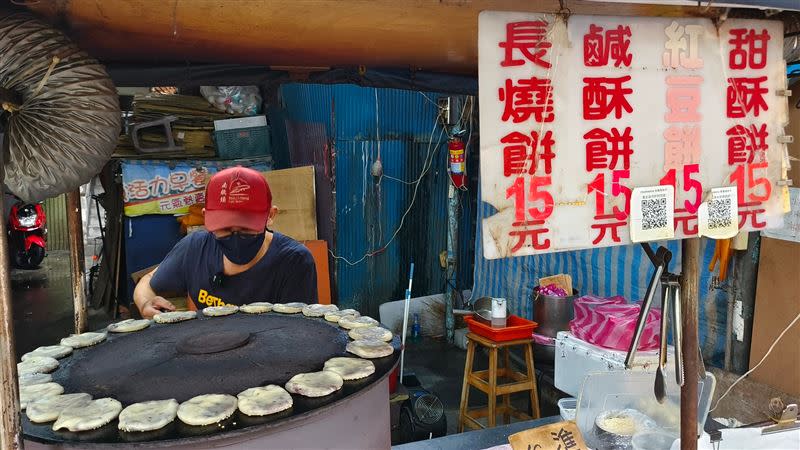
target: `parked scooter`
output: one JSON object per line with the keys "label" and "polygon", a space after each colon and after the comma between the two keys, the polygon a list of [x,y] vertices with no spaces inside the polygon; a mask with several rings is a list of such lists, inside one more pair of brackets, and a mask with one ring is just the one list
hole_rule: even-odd
{"label": "parked scooter", "polygon": [[6,195],[6,201],[11,200],[12,205],[7,216],[7,228],[10,256],[14,266],[23,269],[35,269],[39,267],[46,255],[46,237],[47,231],[45,227],[46,221],[45,213],[41,203],[25,203],[19,198]]}

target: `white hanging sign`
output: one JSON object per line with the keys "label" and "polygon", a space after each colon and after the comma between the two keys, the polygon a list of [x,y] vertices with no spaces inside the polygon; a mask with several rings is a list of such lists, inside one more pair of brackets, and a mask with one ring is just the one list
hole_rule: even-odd
{"label": "white hanging sign", "polygon": [[674,194],[673,238],[698,236],[697,212],[705,193],[716,187],[735,186],[737,194],[737,229],[756,230],[781,226],[784,202],[778,181],[785,177],[783,146],[778,140],[788,119],[788,102],[781,92],[786,88],[785,63],[782,57],[782,22],[732,19],[717,27],[707,18],[683,18],[570,16],[567,22],[554,14],[482,12],[479,21],[479,81],[481,137],[481,199],[496,208],[496,213],[482,222],[484,253],[488,259],[631,243],[631,194],[636,187],[671,186]]}

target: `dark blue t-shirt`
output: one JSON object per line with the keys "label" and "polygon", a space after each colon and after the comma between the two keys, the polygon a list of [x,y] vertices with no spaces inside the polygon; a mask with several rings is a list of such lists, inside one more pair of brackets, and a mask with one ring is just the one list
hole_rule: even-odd
{"label": "dark blue t-shirt", "polygon": [[265,256],[252,267],[243,273],[222,276],[221,284],[213,282],[214,276],[223,272],[223,253],[212,233],[200,231],[188,235],[178,242],[161,263],[149,283],[155,292],[186,293],[199,310],[208,306],[239,305],[255,302],[292,302],[317,303],[317,285],[315,264],[310,251],[300,243],[275,231]]}

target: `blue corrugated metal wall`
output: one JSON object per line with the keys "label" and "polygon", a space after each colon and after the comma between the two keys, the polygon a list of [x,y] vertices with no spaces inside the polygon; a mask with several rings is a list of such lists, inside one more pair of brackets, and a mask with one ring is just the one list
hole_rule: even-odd
{"label": "blue corrugated metal wall", "polygon": [[[413,258],[415,265],[414,296],[444,292],[444,273],[439,264],[438,254],[446,249],[447,207],[446,137],[439,126],[434,127],[438,109],[432,102],[438,94],[386,89],[377,89],[378,112],[376,125],[376,89],[346,85],[290,84],[281,87],[280,96],[289,122],[322,124],[335,151],[336,227],[333,249],[338,256],[354,262],[386,245],[403,221],[403,225],[393,242],[384,250],[353,266],[338,258],[333,267],[340,306],[357,308],[368,314],[376,314],[380,303],[401,298],[407,282],[409,264]],[[371,175],[370,168],[378,156],[379,145],[384,174],[407,182],[414,181],[422,171],[426,156],[432,157],[430,170],[420,183],[414,205],[404,221],[402,217],[413,197],[413,185],[397,181],[385,176],[379,180]],[[473,245],[464,243],[468,260],[472,260]],[[472,214],[464,214],[464,219],[468,224],[472,219]],[[300,150],[291,148],[292,155]]]}
{"label": "blue corrugated metal wall", "polygon": [[[533,308],[531,294],[540,277],[562,273],[571,274],[575,287],[583,294],[592,294],[602,296],[622,295],[630,301],[640,301],[643,297],[653,269],[646,255],[639,245],[618,246],[547,254],[534,256],[487,260],[483,256],[481,230],[478,226],[475,249],[474,297],[488,296],[508,298],[510,310],[514,314],[533,319]],[[704,358],[713,364],[721,367],[724,357],[727,298],[727,292],[717,289],[710,289],[712,274],[706,270],[713,256],[714,241],[702,238],[701,245],[699,320],[699,332]],[[669,271],[680,274],[680,241],[660,242],[674,253]],[[479,202],[478,223],[495,212],[491,205]],[[654,247],[660,243],[651,243]]]}

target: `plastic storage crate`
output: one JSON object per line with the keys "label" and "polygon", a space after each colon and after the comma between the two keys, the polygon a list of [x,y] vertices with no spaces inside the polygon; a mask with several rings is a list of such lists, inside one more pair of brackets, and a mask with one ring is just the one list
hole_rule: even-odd
{"label": "plastic storage crate", "polygon": [[265,115],[251,117],[220,120],[214,122],[215,128],[214,137],[218,158],[223,159],[238,159],[271,155],[270,134]]}

